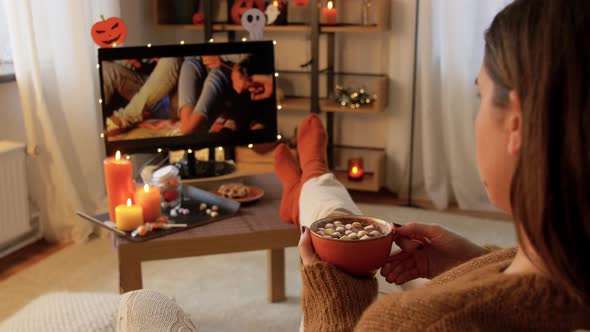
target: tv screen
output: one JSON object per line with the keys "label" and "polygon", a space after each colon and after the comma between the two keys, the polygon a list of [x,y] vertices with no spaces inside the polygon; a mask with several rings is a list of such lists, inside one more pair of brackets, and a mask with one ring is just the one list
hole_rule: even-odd
{"label": "tv screen", "polygon": [[180,149],[195,149],[220,146],[245,145],[252,143],[275,142],[277,135],[277,122],[274,68],[274,50],[272,42],[241,42],[237,43],[218,43],[140,47],[100,48],[98,52],[101,89],[102,111],[106,149],[109,155],[119,150],[125,153],[146,152]]}

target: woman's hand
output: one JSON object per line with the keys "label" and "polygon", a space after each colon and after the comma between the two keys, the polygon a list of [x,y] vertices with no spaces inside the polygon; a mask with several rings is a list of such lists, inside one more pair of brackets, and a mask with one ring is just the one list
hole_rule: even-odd
{"label": "woman's hand", "polygon": [[476,244],[461,236],[439,225],[409,223],[402,226],[396,226],[395,242],[403,251],[391,256],[381,270],[381,274],[390,283],[402,284],[417,278],[432,278],[462,263],[490,252],[485,248]]}
{"label": "woman's hand", "polygon": [[304,266],[312,265],[320,262],[319,258],[316,256],[311,240],[311,236],[309,228],[305,226],[301,226],[301,234],[298,246],[301,259]]}

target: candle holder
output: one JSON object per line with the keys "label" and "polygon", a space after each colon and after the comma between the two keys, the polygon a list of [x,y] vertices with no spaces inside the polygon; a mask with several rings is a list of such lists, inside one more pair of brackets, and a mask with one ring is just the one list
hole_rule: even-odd
{"label": "candle holder", "polygon": [[151,183],[154,187],[158,188],[161,195],[161,200],[160,205],[163,210],[167,212],[171,210],[179,208],[181,204],[182,183],[179,174],[179,169],[171,165],[170,164],[169,166],[165,166],[157,170],[152,174]]}
{"label": "candle holder", "polygon": [[364,174],[364,162],[362,158],[353,158],[348,160],[348,179],[354,181],[362,181]]}

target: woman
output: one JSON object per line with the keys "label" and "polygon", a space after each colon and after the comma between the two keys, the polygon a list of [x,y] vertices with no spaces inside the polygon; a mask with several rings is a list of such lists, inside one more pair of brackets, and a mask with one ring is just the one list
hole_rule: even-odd
{"label": "woman", "polygon": [[434,278],[428,286],[410,291],[387,295],[376,300],[377,279],[356,279],[319,260],[314,254],[307,225],[318,218],[340,213],[360,213],[342,187],[327,170],[325,162],[325,133],[317,117],[308,117],[299,129],[299,165],[283,145],[275,152],[275,167],[284,187],[281,215],[286,220],[304,225],[299,247],[302,260],[304,326],[306,331],[342,331],[439,330],[443,331],[502,330],[568,331],[590,327],[590,197],[590,65],[590,2],[586,0],[516,0],[497,15],[485,35],[486,46],[482,67],[476,82],[481,98],[481,104],[476,123],[476,148],[480,174],[492,203],[514,216],[519,246],[513,249],[485,248],[438,226],[418,224],[396,225],[396,241],[402,252],[391,257],[380,271],[389,281],[401,284],[419,277]]}

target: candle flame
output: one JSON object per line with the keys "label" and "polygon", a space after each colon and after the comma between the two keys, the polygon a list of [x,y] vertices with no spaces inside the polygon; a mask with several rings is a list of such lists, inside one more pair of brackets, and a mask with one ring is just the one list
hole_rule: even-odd
{"label": "candle flame", "polygon": [[120,160],[121,158],[121,153],[118,149],[116,152],[115,158],[116,160]]}
{"label": "candle flame", "polygon": [[278,1],[274,0],[276,1],[273,1],[273,5],[274,7],[278,7],[279,6]]}
{"label": "candle flame", "polygon": [[144,190],[145,192],[149,192],[149,185],[146,183],[144,186]]}
{"label": "candle flame", "polygon": [[328,9],[332,9],[333,7],[333,2],[332,1],[328,1],[327,6]]}
{"label": "candle flame", "polygon": [[352,171],[353,174],[358,174],[359,172],[359,168],[357,166],[353,166]]}
{"label": "candle flame", "polygon": [[127,203],[126,203],[128,207],[132,206],[132,202],[131,198],[128,198]]}

